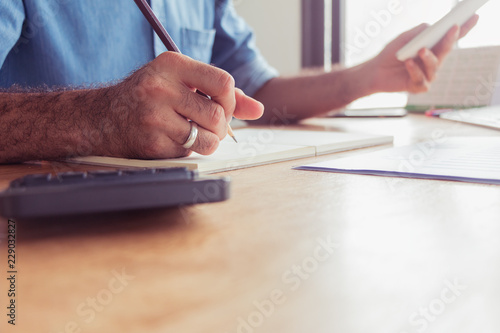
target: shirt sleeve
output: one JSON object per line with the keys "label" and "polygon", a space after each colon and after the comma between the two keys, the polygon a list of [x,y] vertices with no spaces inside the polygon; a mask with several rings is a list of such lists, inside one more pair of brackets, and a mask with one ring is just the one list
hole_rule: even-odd
{"label": "shirt sleeve", "polygon": [[24,5],[22,0],[11,0],[7,1],[0,1],[0,69],[2,66],[7,56],[14,47],[20,38],[25,17]]}
{"label": "shirt sleeve", "polygon": [[216,33],[212,56],[212,64],[227,71],[233,76],[236,82],[236,86],[243,90],[247,95],[252,96],[269,80],[279,75],[276,69],[270,66],[256,47],[254,34],[252,30],[241,17],[237,15],[231,0],[219,0],[215,2],[216,6],[215,15],[215,25]]}

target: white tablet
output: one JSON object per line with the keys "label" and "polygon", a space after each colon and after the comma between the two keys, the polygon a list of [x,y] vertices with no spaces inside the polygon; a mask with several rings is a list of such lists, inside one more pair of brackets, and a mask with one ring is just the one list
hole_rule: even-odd
{"label": "white tablet", "polygon": [[466,22],[473,14],[489,0],[464,0],[457,5],[444,17],[433,25],[429,27],[398,51],[396,55],[397,59],[401,61],[405,61],[418,55],[418,51],[425,47],[430,49],[436,45],[455,24],[460,26]]}

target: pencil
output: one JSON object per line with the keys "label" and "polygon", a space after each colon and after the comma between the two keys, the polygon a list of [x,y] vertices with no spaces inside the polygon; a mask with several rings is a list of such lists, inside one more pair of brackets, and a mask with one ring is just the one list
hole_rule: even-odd
{"label": "pencil", "polygon": [[[171,37],[156,16],[153,11],[149,4],[144,0],[134,0],[134,1],[150,24],[160,39],[166,47],[168,51],[174,52],[181,53],[181,52]],[[238,142],[229,124],[228,125],[228,133],[231,137],[236,143]],[[208,95],[198,90],[196,92],[202,96],[211,99]]]}

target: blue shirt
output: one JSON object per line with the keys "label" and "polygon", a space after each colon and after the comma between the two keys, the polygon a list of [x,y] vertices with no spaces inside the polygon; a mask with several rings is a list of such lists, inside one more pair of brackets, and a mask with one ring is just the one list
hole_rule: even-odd
{"label": "blue shirt", "polygon": [[[15,84],[25,87],[36,87],[41,85],[82,87],[115,82],[126,77],[134,70],[152,60],[166,49],[132,0],[0,0],[0,87],[8,88]],[[236,85],[252,96],[265,82],[278,75],[275,69],[269,66],[256,48],[252,29],[236,14],[231,0],[150,0],[151,6],[182,52],[195,59],[212,64],[229,72],[235,79]]]}

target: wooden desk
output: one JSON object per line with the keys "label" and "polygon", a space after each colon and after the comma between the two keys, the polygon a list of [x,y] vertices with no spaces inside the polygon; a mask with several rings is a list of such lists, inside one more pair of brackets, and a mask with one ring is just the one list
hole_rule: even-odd
{"label": "wooden desk", "polygon": [[[17,324],[15,328],[6,325],[6,278],[1,279],[1,332],[48,332],[214,332],[218,333],[283,332],[384,332],[500,332],[500,186],[494,186],[441,181],[402,179],[394,185],[389,178],[290,170],[292,166],[354,153],[350,152],[223,173],[233,178],[233,197],[225,203],[152,211],[80,217],[32,222],[18,221],[18,291]],[[421,116],[411,116],[403,119],[351,120],[346,119],[310,120],[309,125],[322,124],[335,129],[396,135],[396,146],[425,139],[436,129],[450,135],[497,136],[500,132]],[[6,186],[9,180],[28,173],[51,171],[50,165],[38,166],[0,166],[0,186]],[[6,270],[5,233],[1,251],[3,277]],[[63,166],[64,170],[90,168]],[[2,220],[1,231],[6,231],[6,221]]]}

